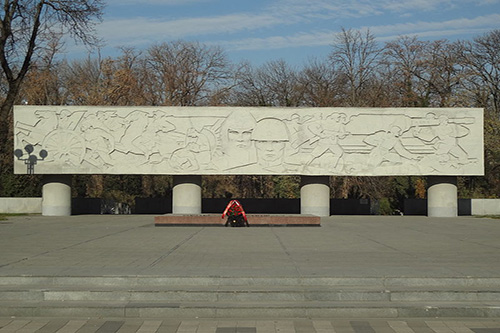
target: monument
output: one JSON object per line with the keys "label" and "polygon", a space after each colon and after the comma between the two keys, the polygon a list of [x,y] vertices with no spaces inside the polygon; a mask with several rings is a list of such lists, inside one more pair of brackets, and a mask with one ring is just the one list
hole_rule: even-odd
{"label": "monument", "polygon": [[[93,106],[15,106],[14,111],[15,150],[30,144],[37,151],[45,150],[48,154],[44,161],[36,166],[35,173],[48,175],[44,190],[47,215],[67,215],[68,176],[75,174],[174,174],[173,205],[174,214],[201,214],[201,175],[302,175],[301,194],[301,213],[324,216],[329,214],[329,199],[328,176],[383,176],[416,175],[429,177],[428,207],[430,216],[456,216],[456,176],[483,175],[483,110],[475,108],[279,108],[245,107],[115,107]],[[22,161],[14,160],[14,169],[17,174],[26,173],[26,166]]]}

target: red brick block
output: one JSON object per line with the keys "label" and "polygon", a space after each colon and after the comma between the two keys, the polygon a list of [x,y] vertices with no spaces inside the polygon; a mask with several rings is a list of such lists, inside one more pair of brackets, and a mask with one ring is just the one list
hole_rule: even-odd
{"label": "red brick block", "polygon": [[[271,214],[247,214],[248,221],[250,226],[320,226],[320,217],[316,216],[295,214],[291,215]],[[156,226],[224,226],[226,219],[222,219],[220,214],[181,215],[168,214],[166,215],[156,216],[154,220]]]}

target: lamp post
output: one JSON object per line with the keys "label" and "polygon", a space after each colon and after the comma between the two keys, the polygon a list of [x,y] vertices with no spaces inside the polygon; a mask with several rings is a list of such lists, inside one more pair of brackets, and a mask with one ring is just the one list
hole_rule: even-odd
{"label": "lamp post", "polygon": [[14,151],[14,155],[16,156],[18,160],[24,161],[24,162],[27,166],[27,174],[34,174],[34,167],[37,163],[38,161],[42,161],[48,156],[48,152],[44,149],[40,150],[39,155],[40,157],[37,156],[33,154],[34,149],[33,145],[29,144],[24,147],[24,149],[28,154],[26,158],[22,158],[24,154],[22,149],[17,149]]}

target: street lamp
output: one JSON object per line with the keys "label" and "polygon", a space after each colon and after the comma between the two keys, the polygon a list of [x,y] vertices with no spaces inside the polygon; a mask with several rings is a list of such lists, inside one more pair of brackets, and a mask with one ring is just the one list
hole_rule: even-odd
{"label": "street lamp", "polygon": [[40,150],[39,154],[40,158],[32,153],[33,153],[34,149],[33,145],[29,144],[24,147],[24,149],[28,154],[27,158],[22,158],[24,154],[22,150],[17,148],[14,152],[15,157],[16,156],[18,160],[24,161],[24,162],[27,166],[27,174],[34,174],[34,167],[37,163],[38,161],[42,161],[48,156],[48,152],[44,149]]}

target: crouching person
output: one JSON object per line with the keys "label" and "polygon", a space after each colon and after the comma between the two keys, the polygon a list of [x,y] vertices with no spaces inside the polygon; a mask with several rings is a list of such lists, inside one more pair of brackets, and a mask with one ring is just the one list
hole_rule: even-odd
{"label": "crouching person", "polygon": [[222,215],[222,220],[227,215],[227,220],[224,226],[237,227],[250,227],[244,210],[242,206],[238,200],[231,200],[226,207],[226,208]]}

